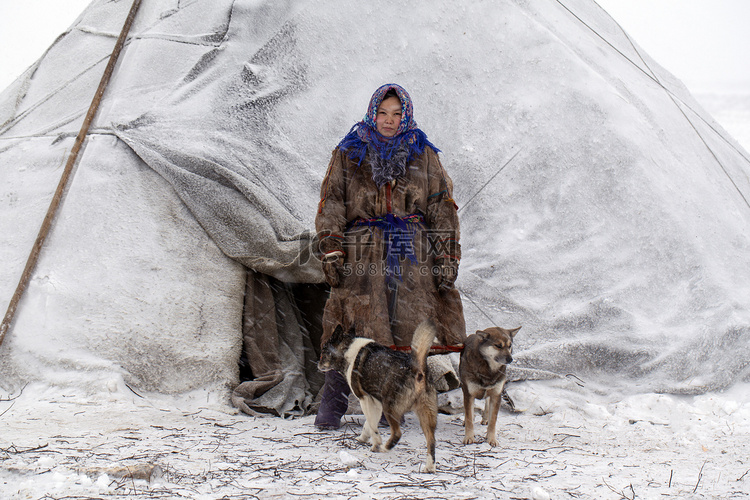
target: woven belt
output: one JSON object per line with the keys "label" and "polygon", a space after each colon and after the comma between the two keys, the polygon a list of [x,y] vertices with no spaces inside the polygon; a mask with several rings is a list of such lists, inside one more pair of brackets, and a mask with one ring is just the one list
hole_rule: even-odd
{"label": "woven belt", "polygon": [[387,275],[391,279],[395,277],[402,281],[399,263],[399,258],[408,258],[413,264],[417,264],[416,256],[413,245],[413,239],[416,229],[424,227],[424,217],[420,214],[411,214],[404,217],[400,217],[389,213],[382,217],[366,219],[362,218],[356,219],[349,223],[348,228],[363,227],[374,227],[382,230],[385,246]]}

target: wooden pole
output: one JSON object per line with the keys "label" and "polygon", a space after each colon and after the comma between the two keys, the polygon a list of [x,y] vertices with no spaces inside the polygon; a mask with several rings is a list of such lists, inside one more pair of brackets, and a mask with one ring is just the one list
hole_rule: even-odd
{"label": "wooden pole", "polygon": [[141,0],[134,0],[127,18],[118,38],[103,75],[80,130],[76,138],[60,180],[29,256],[24,270],[0,327],[0,346],[13,321],[16,309],[27,287],[37,263],[41,250],[48,235],[77,160],[78,156],[91,124],[98,110],[102,97],[110,79],[141,2]]}

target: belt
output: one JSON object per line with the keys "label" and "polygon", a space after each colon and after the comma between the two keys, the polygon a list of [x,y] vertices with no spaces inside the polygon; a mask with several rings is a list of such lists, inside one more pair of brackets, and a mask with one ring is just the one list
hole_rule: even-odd
{"label": "belt", "polygon": [[399,263],[399,258],[407,258],[414,264],[418,264],[413,245],[413,237],[416,230],[424,227],[424,216],[416,213],[401,217],[389,213],[384,216],[369,219],[359,218],[352,221],[348,224],[348,229],[359,227],[374,227],[382,230],[386,256],[386,271],[389,279],[397,278],[402,282]]}

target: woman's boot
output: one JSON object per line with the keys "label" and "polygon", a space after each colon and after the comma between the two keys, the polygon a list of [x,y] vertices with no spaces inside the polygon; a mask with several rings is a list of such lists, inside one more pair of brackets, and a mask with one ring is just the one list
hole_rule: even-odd
{"label": "woman's boot", "polygon": [[341,418],[346,412],[348,408],[348,397],[350,393],[350,389],[346,380],[343,376],[334,370],[330,370],[325,373],[325,380],[322,398],[315,421],[315,426],[321,429],[331,430],[340,428],[341,423]]}

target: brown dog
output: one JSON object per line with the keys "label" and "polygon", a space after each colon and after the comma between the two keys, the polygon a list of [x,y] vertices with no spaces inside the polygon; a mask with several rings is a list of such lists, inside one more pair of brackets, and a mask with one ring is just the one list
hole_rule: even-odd
{"label": "brown dog", "polygon": [[496,431],[496,423],[502,396],[513,407],[512,402],[505,392],[506,376],[506,364],[512,363],[512,346],[514,337],[521,327],[510,330],[497,327],[493,327],[477,332],[467,338],[460,356],[459,374],[464,398],[465,430],[464,444],[475,443],[474,426],[474,399],[485,399],[485,410],[483,415],[482,424],[488,424],[486,440],[492,447],[497,446]]}

